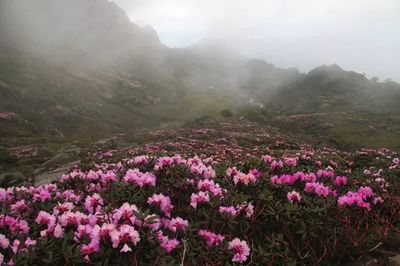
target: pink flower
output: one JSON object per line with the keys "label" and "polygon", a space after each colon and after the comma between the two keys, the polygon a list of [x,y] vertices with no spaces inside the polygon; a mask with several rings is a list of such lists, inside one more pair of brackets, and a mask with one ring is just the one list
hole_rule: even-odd
{"label": "pink flower", "polygon": [[68,211],[70,211],[74,209],[75,207],[73,203],[69,202],[62,203],[59,202],[54,206],[53,210],[53,214],[57,216],[58,216]]}
{"label": "pink flower", "polygon": [[100,176],[101,182],[103,184],[107,184],[112,182],[116,182],[117,180],[116,173],[112,171],[107,171],[107,172],[103,174],[104,173],[100,174],[101,178]]}
{"label": "pink flower", "polygon": [[219,212],[222,214],[226,214],[232,217],[236,217],[238,214],[238,212],[235,207],[231,206],[228,207],[222,206],[219,207]]}
{"label": "pink flower", "polygon": [[139,171],[141,170],[137,169],[129,169],[123,179],[124,181],[128,183],[132,183],[137,185],[140,187],[142,187],[146,185],[154,187],[156,183],[156,176],[152,173],[147,173],[149,172],[143,173]]}
{"label": "pink flower", "polygon": [[168,225],[168,227],[171,231],[176,232],[179,230],[184,231],[186,230],[189,224],[188,221],[183,219],[179,217],[171,219],[171,220]]}
{"label": "pink flower", "polygon": [[250,255],[250,249],[248,246],[246,241],[242,241],[238,238],[236,238],[231,241],[230,241],[228,245],[228,249],[233,250],[235,254],[232,260],[234,262],[242,263],[246,261],[248,256]]}
{"label": "pink flower", "polygon": [[100,227],[99,236],[100,234],[100,238],[105,239],[111,237],[111,233],[116,229],[116,226],[113,224],[109,223],[105,223]]}
{"label": "pink flower", "polygon": [[201,190],[205,190],[210,192],[214,195],[212,196],[221,197],[223,196],[223,191],[219,184],[214,182],[215,181],[206,179],[204,180],[200,180],[198,183],[198,189]]}
{"label": "pink flower", "polygon": [[248,203],[246,207],[245,206],[246,217],[249,218],[253,215],[254,211],[254,205],[253,207],[252,203]]}
{"label": "pink flower", "polygon": [[47,229],[41,231],[40,234],[43,237],[47,236],[50,234],[52,234],[54,229],[56,225],[56,217],[44,211],[40,211],[35,221],[36,223],[47,226]]}
{"label": "pink flower", "polygon": [[14,204],[11,205],[10,208],[12,212],[17,214],[21,214],[27,211],[28,211],[28,206],[23,198],[22,200],[18,201]]}
{"label": "pink flower", "polygon": [[314,193],[318,195],[320,197],[328,197],[329,195],[336,196],[336,192],[330,188],[321,183],[317,182],[307,182],[305,185],[305,191],[308,193]]}
{"label": "pink flower", "polygon": [[266,163],[271,163],[273,161],[273,157],[269,155],[266,155],[262,157],[262,160]]}
{"label": "pink flower", "polygon": [[228,177],[232,177],[232,176],[237,174],[239,171],[235,168],[237,167],[231,167],[233,168],[229,168],[226,170],[226,174]]}
{"label": "pink flower", "polygon": [[255,183],[257,179],[256,178],[252,172],[251,174],[251,172],[247,174],[240,172],[239,172],[233,176],[233,180],[235,185],[239,183],[246,185],[248,185],[250,182]]}
{"label": "pink flower", "polygon": [[169,196],[165,196],[162,194],[155,194],[151,197],[147,199],[149,200],[146,202],[150,205],[159,205],[162,212],[168,217],[170,217],[171,212],[173,208],[173,205],[171,204],[171,200]]}
{"label": "pink flower", "polygon": [[157,170],[161,170],[167,166],[172,165],[174,163],[174,159],[172,157],[168,157],[166,156],[164,157],[160,157],[155,165],[154,170],[159,171]]}
{"label": "pink flower", "polygon": [[207,166],[200,162],[198,164],[194,164],[190,165],[189,164],[191,173],[197,176],[201,176],[206,179],[210,179],[215,177],[216,175],[215,171],[213,170],[211,166]]}
{"label": "pink flower", "polygon": [[208,192],[205,192],[201,191],[196,194],[194,192],[191,196],[191,203],[190,205],[195,209],[197,208],[198,204],[203,203],[209,202],[210,200]]}
{"label": "pink flower", "polygon": [[365,201],[366,200],[372,197],[374,194],[371,188],[369,187],[360,187],[358,191],[356,192],[349,191],[347,194],[338,198],[338,206],[346,206],[344,205],[350,206],[355,204],[356,205],[361,208],[364,208],[370,211],[371,207],[370,203]]}
{"label": "pink flower", "polygon": [[54,237],[59,238],[63,237],[64,233],[64,230],[60,224],[57,224],[54,229],[54,233],[53,231]]}
{"label": "pink flower", "polygon": [[283,159],[285,163],[286,164],[289,166],[292,166],[293,167],[297,166],[297,158],[293,157],[286,157]]}
{"label": "pink flower", "polygon": [[133,161],[136,165],[143,164],[148,164],[149,160],[149,157],[145,155],[141,155],[143,156],[138,156],[134,157]]}
{"label": "pink flower", "polygon": [[163,231],[159,231],[157,234],[157,239],[159,242],[162,248],[168,253],[169,253],[175,249],[179,244],[179,241],[176,239],[170,239],[161,232]]}
{"label": "pink flower", "polygon": [[344,176],[337,176],[335,180],[335,185],[338,186],[344,185],[343,186],[347,185],[348,182],[346,177]]}
{"label": "pink flower", "polygon": [[0,234],[0,247],[2,247],[4,249],[8,248],[8,247],[10,244],[10,240],[6,238],[6,236],[2,234]]}
{"label": "pink flower", "polygon": [[216,234],[213,232],[205,230],[199,230],[198,234],[206,243],[207,248],[210,248],[214,246],[218,246],[223,242],[224,238],[225,237],[219,234]]}
{"label": "pink flower", "polygon": [[334,178],[334,173],[330,168],[329,170],[330,167],[327,168],[329,169],[324,170],[318,170],[318,171],[316,175],[318,178],[325,177],[330,178]]}
{"label": "pink flower", "polygon": [[273,162],[272,160],[270,167],[273,169],[279,169],[283,168],[283,163],[282,161],[278,161],[274,160]]}
{"label": "pink flower", "polygon": [[91,196],[87,196],[84,204],[85,208],[88,212],[92,214],[95,213],[100,212],[104,203],[103,200],[99,194],[96,193]]}
{"label": "pink flower", "polygon": [[136,220],[136,214],[138,213],[138,209],[136,205],[130,205],[129,203],[125,202],[120,208],[116,209],[115,210],[112,217],[113,217],[113,220],[114,224],[125,223],[129,223],[132,225],[134,225]]}
{"label": "pink flower", "polygon": [[373,200],[374,205],[380,204],[384,202],[384,201],[381,197],[377,196],[379,197],[375,197]]}
{"label": "pink flower", "polygon": [[288,192],[287,197],[287,199],[290,200],[288,201],[292,203],[295,202],[300,202],[301,198],[300,193],[295,191],[291,191],[293,192]]}
{"label": "pink flower", "polygon": [[127,245],[132,244],[136,246],[137,244],[140,240],[139,234],[135,229],[133,226],[127,225],[123,225],[118,229],[120,230],[115,230],[110,233],[113,248],[117,248],[120,244],[124,244],[121,250],[121,252],[129,252],[133,250]]}

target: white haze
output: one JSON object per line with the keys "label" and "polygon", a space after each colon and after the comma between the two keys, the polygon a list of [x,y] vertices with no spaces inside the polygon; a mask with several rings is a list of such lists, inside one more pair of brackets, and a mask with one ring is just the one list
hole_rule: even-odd
{"label": "white haze", "polygon": [[346,69],[365,73],[369,76],[377,76],[381,79],[391,78],[400,82],[400,0],[233,0],[113,0],[127,12],[132,21],[140,25],[151,25],[157,32],[162,42],[171,47],[184,47],[208,38],[216,39],[225,41],[247,56],[261,58],[282,67],[297,67],[303,71],[307,71],[319,65],[336,63]]}

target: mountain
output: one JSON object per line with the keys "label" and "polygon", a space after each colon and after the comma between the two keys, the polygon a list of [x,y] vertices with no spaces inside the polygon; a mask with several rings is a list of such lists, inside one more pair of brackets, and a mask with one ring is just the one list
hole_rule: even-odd
{"label": "mountain", "polygon": [[66,1],[44,0],[21,0],[17,1],[9,0],[0,0],[0,30],[2,41],[30,51],[36,52],[42,56],[52,60],[60,60],[75,65],[97,67],[115,67],[133,58],[147,62],[159,58],[165,48],[160,42],[155,31],[149,27],[141,28],[131,23],[126,14],[115,3],[105,0],[72,0]]}
{"label": "mountain", "polygon": [[13,121],[7,121],[8,125],[2,127],[0,134],[6,136],[13,131],[23,135],[37,134],[66,136],[77,134],[81,136],[124,129],[129,128],[156,125],[162,122],[187,120],[206,114],[217,113],[225,108],[235,106],[239,103],[247,101],[248,96],[237,92],[268,77],[275,77],[274,71],[286,73],[268,64],[246,58],[233,51],[222,52],[220,45],[207,41],[187,49],[169,49],[161,44],[154,30],[148,27],[142,28],[132,23],[124,12],[115,4],[106,0],[75,0],[67,1],[45,0],[0,0],[0,33],[2,37],[0,43],[0,54],[2,58],[0,65],[0,112],[12,112],[18,115]]}
{"label": "mountain", "polygon": [[124,132],[128,129],[159,126],[165,123],[190,121],[205,115],[216,116],[223,110],[228,109],[237,117],[276,125],[284,130],[300,130],[305,134],[330,136],[340,142],[360,140],[359,136],[368,135],[363,141],[374,142],[373,136],[378,134],[383,141],[375,143],[396,147],[397,143],[385,141],[394,137],[400,125],[399,114],[400,87],[398,83],[373,81],[356,72],[343,70],[337,65],[321,66],[307,73],[301,73],[296,69],[282,69],[262,60],[245,57],[230,47],[217,40],[207,40],[183,49],[171,49],[161,44],[156,32],[151,27],[140,27],[131,22],[125,12],[114,3],[107,0],[0,0],[0,138],[7,140],[11,137],[34,137],[75,139],[80,138],[94,139],[116,132]]}

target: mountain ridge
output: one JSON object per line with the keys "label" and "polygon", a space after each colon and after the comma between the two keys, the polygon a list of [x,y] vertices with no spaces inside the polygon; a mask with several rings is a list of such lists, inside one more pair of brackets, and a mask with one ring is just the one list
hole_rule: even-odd
{"label": "mountain ridge", "polygon": [[[161,43],[154,29],[140,27],[131,22],[125,12],[114,3],[106,0],[88,1],[24,0],[18,1],[0,0],[0,32],[3,36],[0,47],[0,112],[12,112],[18,115],[21,122],[3,121],[0,136],[6,137],[15,131],[25,136],[38,134],[64,136],[119,132],[133,127],[156,126],[163,122],[186,121],[205,115],[217,116],[223,109],[230,109],[241,118],[241,107],[249,105],[261,120],[268,119],[276,113],[280,116],[308,113],[339,113],[349,111],[392,114],[388,119],[397,122],[397,116],[400,112],[400,85],[394,82],[379,82],[367,79],[363,74],[345,70],[337,65],[325,65],[317,67],[305,74],[295,69],[279,68],[263,60],[248,58],[233,50],[221,46],[213,39],[183,49],[170,49]],[[376,121],[371,118],[371,125],[382,121]],[[28,37],[23,33],[32,30]],[[342,118],[330,117],[336,121]],[[39,25],[47,25],[42,30]]]}

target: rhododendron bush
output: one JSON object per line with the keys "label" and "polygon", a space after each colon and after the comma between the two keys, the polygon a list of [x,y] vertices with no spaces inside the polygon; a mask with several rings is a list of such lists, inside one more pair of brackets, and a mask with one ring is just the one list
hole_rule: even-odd
{"label": "rhododendron bush", "polygon": [[339,154],[328,151],[317,153],[307,148],[292,154],[274,152],[242,160],[217,160],[211,157],[152,156],[148,155],[130,156],[119,160],[112,154],[95,159],[92,163],[75,167],[60,177],[60,182],[34,187],[13,187],[0,189],[1,214],[0,219],[0,262],[11,265],[39,264],[64,265],[80,264],[97,265],[261,265],[316,264],[349,262],[380,247],[389,249],[399,243],[399,161],[395,153],[385,150],[365,150],[352,154]]}

